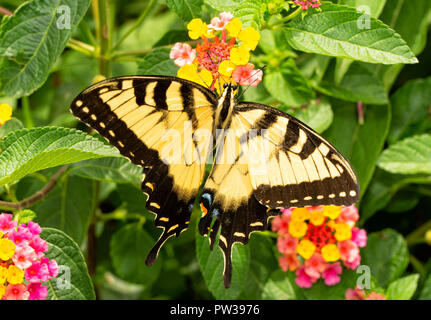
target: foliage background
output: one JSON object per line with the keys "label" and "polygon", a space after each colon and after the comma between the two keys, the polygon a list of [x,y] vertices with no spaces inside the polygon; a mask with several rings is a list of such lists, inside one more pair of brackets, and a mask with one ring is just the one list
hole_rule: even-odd
{"label": "foliage background", "polygon": [[[140,191],[141,170],[124,159],[100,137],[83,133],[91,131],[69,113],[69,104],[78,93],[102,76],[108,77],[130,74],[153,74],[176,75],[177,68],[169,58],[169,46],[178,41],[187,41],[186,23],[196,16],[208,21],[222,11],[231,11],[245,23],[261,29],[262,39],[252,61],[259,67],[265,66],[263,84],[246,92],[245,99],[275,106],[301,119],[325,136],[351,161],[361,183],[360,224],[369,234],[368,246],[361,251],[362,264],[370,266],[373,278],[372,285],[392,299],[431,299],[431,250],[425,239],[425,232],[431,229],[431,116],[431,44],[429,33],[431,18],[431,2],[427,0],[341,0],[332,2],[354,7],[364,5],[370,7],[372,32],[358,38],[346,23],[363,15],[326,2],[322,13],[291,19],[282,0],[150,0],[146,1],[84,0],[33,0],[20,7],[22,0],[1,0],[3,18],[0,29],[0,103],[8,103],[14,107],[14,118],[0,128],[0,208],[24,216],[30,213],[21,209],[28,208],[36,213],[35,221],[47,229],[43,232],[51,245],[50,255],[71,268],[72,289],[62,291],[54,282],[49,285],[50,298],[65,299],[113,299],[237,299],[343,299],[345,290],[355,285],[357,273],[344,271],[341,283],[329,288],[319,283],[309,290],[298,289],[292,275],[279,270],[274,238],[270,232],[253,235],[249,245],[234,247],[234,271],[231,289],[225,290],[222,283],[223,258],[218,249],[210,253],[206,240],[196,234],[196,220],[201,213],[195,211],[188,231],[166,243],[155,266],[149,268],[144,265],[145,256],[160,232],[152,225],[153,216],[144,210],[145,197]],[[59,29],[56,23],[63,12],[63,6],[69,6],[71,28]],[[39,199],[31,198],[38,190],[43,190],[54,175],[58,183]],[[378,43],[383,53],[358,50],[358,45],[369,49]],[[400,34],[406,45],[376,18]],[[363,102],[363,117],[358,113],[357,102]],[[331,28],[328,42],[320,36]],[[7,19],[8,11],[16,13],[14,19]]]}

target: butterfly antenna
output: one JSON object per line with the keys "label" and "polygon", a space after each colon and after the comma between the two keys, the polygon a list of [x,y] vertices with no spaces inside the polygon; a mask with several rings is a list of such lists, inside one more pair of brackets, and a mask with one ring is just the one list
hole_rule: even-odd
{"label": "butterfly antenna", "polygon": [[[241,93],[237,98],[236,96],[236,101],[240,101],[239,100],[242,96],[249,88],[253,83],[257,81],[257,79],[256,79],[250,83]],[[252,77],[257,74],[257,72],[261,71],[263,72],[264,68],[265,70],[266,65],[261,68],[262,69],[255,70],[256,72],[248,77],[246,80],[250,79]]]}

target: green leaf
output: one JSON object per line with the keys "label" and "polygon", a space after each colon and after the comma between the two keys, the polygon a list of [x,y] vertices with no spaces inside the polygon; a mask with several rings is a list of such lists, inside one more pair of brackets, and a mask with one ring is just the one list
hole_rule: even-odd
{"label": "green leaf", "polygon": [[4,137],[11,132],[21,129],[24,127],[22,123],[19,119],[15,118],[10,119],[12,120],[7,121],[4,125],[0,126],[0,139]]}
{"label": "green leaf", "polygon": [[[341,0],[337,3],[344,5],[347,5],[358,9],[362,9],[363,14],[367,14],[370,15],[375,18],[378,18],[386,4],[386,0]],[[366,11],[363,10],[366,8]]]}
{"label": "green leaf", "polygon": [[261,28],[262,23],[264,20],[264,15],[266,8],[265,0],[242,0],[234,11],[233,13],[234,17],[238,17],[242,22],[244,27],[251,26],[258,30]]}
{"label": "green leaf", "polygon": [[229,289],[224,288],[223,276],[224,262],[223,254],[216,241],[213,251],[210,250],[209,245],[209,239],[200,235],[197,231],[196,233],[196,252],[201,271],[209,291],[213,294],[216,299],[236,299],[244,288],[245,284],[248,280],[248,274],[250,262],[250,250],[248,246],[237,244],[233,245],[232,250],[232,260],[233,272],[231,285]]}
{"label": "green leaf", "polygon": [[149,252],[154,243],[154,239],[152,239],[142,227],[141,223],[133,223],[123,227],[112,236],[110,244],[110,254],[115,272],[119,276],[128,282],[144,284],[144,285],[148,286],[157,280],[162,265],[160,257],[154,265],[150,267],[146,266],[145,261],[147,253]]}
{"label": "green leaf", "polygon": [[382,209],[386,206],[396,193],[399,190],[412,183],[419,184],[431,184],[431,178],[425,177],[406,175],[395,175],[381,169],[377,168],[372,180],[361,202],[361,222],[365,221],[372,216],[378,211]]}
{"label": "green leaf", "polygon": [[263,299],[272,300],[294,300],[297,298],[295,292],[294,286],[289,278],[287,273],[286,273],[281,270],[275,270],[270,276],[268,280],[265,285],[262,296]]}
{"label": "green leaf", "polygon": [[142,168],[139,167],[133,164],[126,158],[102,158],[100,159],[93,159],[75,163],[69,173],[70,175],[74,175],[89,179],[90,179],[108,182],[125,183],[134,183],[139,184],[142,180]]}
{"label": "green leaf", "polygon": [[177,29],[179,30],[170,30],[165,33],[154,45],[154,47],[165,46],[167,45],[174,44],[177,42],[185,42],[191,40],[189,39],[187,30],[181,29]]}
{"label": "green leaf", "polygon": [[431,134],[424,134],[404,139],[396,143],[385,149],[379,158],[377,165],[381,168],[392,173],[407,174],[431,174]]}
{"label": "green leaf", "polygon": [[27,223],[30,221],[34,220],[36,217],[36,213],[33,211],[29,209],[24,209],[24,210],[17,212],[14,218],[17,222],[18,226],[19,225],[23,223]]}
{"label": "green leaf", "polygon": [[75,240],[77,243],[81,245],[86,235],[96,203],[95,202],[95,195],[96,189],[94,181],[74,176],[68,176],[66,175],[63,182],[55,187],[43,200],[30,208],[37,213],[37,222],[44,226],[51,227],[62,230]]}
{"label": "green leaf", "polygon": [[166,48],[159,48],[155,49],[144,57],[144,59],[138,61],[138,74],[145,75],[158,75],[175,76],[177,75],[178,67],[174,64],[174,60],[169,58],[170,49]]}
{"label": "green leaf", "polygon": [[[319,279],[311,288],[307,289],[303,289],[304,294],[308,300],[345,300],[345,293],[348,288],[355,288],[358,279],[361,275],[355,272],[357,271],[347,269],[343,269],[343,272],[340,276],[341,279],[340,282],[332,286],[328,286],[324,283],[323,279]],[[296,284],[293,285],[297,286]]]}
{"label": "green leaf", "polygon": [[20,97],[33,92],[45,82],[51,69],[71,36],[74,28],[85,14],[90,4],[90,0],[36,0],[27,2],[18,8],[12,16],[5,16],[0,27],[0,56],[4,57],[0,61],[0,90],[9,96]]}
{"label": "green leaf", "polygon": [[299,70],[296,66],[293,59],[290,59],[281,66],[279,70],[270,70],[263,79],[264,85],[271,95],[285,105],[290,106],[300,106],[307,103],[315,97],[313,90]]}
{"label": "green leaf", "polygon": [[273,270],[277,269],[278,265],[274,255],[274,242],[270,239],[258,233],[253,233],[250,238],[249,246],[251,255],[249,272],[248,276],[248,280],[246,283],[240,298],[248,300],[253,300],[260,299],[266,285],[266,283]]}
{"label": "green leaf", "polygon": [[327,73],[321,83],[315,86],[315,89],[327,95],[348,101],[356,102],[360,101],[367,104],[374,104],[379,105],[388,103],[388,99],[387,94],[382,82],[378,77],[374,76],[372,72],[357,63],[353,63],[350,67],[348,71],[343,77],[340,83],[336,84],[333,73],[335,69],[330,68],[330,72]]}
{"label": "green leaf", "polygon": [[409,82],[395,93],[391,98],[393,117],[388,137],[388,140],[391,144],[403,138],[417,134],[423,133],[431,127],[431,124],[428,118],[431,104],[431,77],[426,79],[419,79]]}
{"label": "green leaf", "polygon": [[325,2],[322,6],[322,11],[308,15],[302,20],[299,19],[285,27],[287,32],[290,45],[297,50],[344,58],[348,58],[373,63],[391,64],[402,63],[417,63],[418,61],[411,50],[400,36],[382,22],[374,18],[370,18],[370,29],[362,30],[358,28],[358,21],[362,14],[355,11],[357,10],[348,7]]}
{"label": "green leaf", "polygon": [[229,11],[233,12],[239,5],[241,1],[239,0],[204,0],[204,2],[218,12]]}
{"label": "green leaf", "polygon": [[0,141],[0,176],[0,185],[16,181],[29,174],[43,169],[71,163],[88,159],[105,157],[112,156],[110,157],[120,156],[116,149],[94,137],[88,135],[81,131],[74,129],[51,127],[41,127],[43,128],[25,129],[15,131],[7,135],[4,139]]}
{"label": "green leaf", "polygon": [[[417,0],[413,1],[397,0],[390,0],[390,4],[386,5],[380,17],[381,20],[394,30],[396,30],[407,43],[412,50],[414,54],[419,55],[426,46],[428,27],[430,22],[431,6],[431,1],[427,0]],[[375,70],[376,74],[382,79],[388,91],[398,76],[399,72],[403,69],[404,65],[396,65],[392,66],[378,66]],[[416,23],[411,23],[411,21],[416,21]]]}
{"label": "green leaf", "polygon": [[369,266],[372,274],[377,279],[381,286],[386,287],[392,282],[401,276],[407,267],[409,260],[409,254],[406,242],[402,235],[391,229],[386,229],[382,231],[370,234],[368,238],[367,246],[362,249],[361,255],[363,259],[362,264]]}
{"label": "green leaf", "polygon": [[372,105],[367,105],[364,109],[364,124],[359,124],[358,122],[356,105],[335,100],[331,100],[331,104],[334,111],[334,119],[330,128],[325,132],[325,136],[351,163],[359,179],[361,194],[364,194],[371,179],[374,171],[377,159],[383,147],[390,123],[390,107],[387,105],[378,106]]}
{"label": "green leaf", "polygon": [[320,133],[324,131],[329,128],[333,120],[333,112],[330,104],[328,100],[322,99],[323,100],[314,101],[309,105],[305,108],[299,108],[289,114],[297,118],[309,126],[316,131]]}
{"label": "green leaf", "polygon": [[407,300],[411,299],[415,292],[418,286],[419,274],[413,274],[396,280],[389,285],[386,292],[386,296],[388,300]]}
{"label": "green leaf", "polygon": [[188,22],[194,18],[202,17],[201,8],[203,4],[203,0],[166,0],[167,6],[176,13],[178,14],[178,15],[183,21]]}
{"label": "green leaf", "polygon": [[423,288],[420,294],[419,299],[422,300],[431,300],[431,274],[429,274],[423,286]]}
{"label": "green leaf", "polygon": [[95,294],[92,282],[88,272],[84,258],[77,244],[68,236],[59,230],[48,228],[44,228],[41,234],[41,238],[47,241],[49,249],[45,256],[56,261],[60,267],[59,274],[57,277],[52,279],[47,282],[48,290],[48,295],[47,299],[56,300],[95,300]]}

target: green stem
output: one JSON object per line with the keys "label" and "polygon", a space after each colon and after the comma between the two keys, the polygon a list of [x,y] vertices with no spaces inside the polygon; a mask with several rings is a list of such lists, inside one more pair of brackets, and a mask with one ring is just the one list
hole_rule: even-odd
{"label": "green stem", "polygon": [[22,99],[23,115],[24,121],[24,125],[29,129],[33,127],[34,127],[34,123],[30,107],[29,97],[27,96],[23,96]]}
{"label": "green stem", "polygon": [[302,10],[299,6],[296,10],[289,15],[281,19],[268,24],[267,24],[266,28],[269,29],[273,28],[273,27],[278,25],[283,24],[293,19],[297,16],[302,12]]}
{"label": "green stem", "polygon": [[417,270],[422,276],[426,275],[427,272],[424,266],[423,265],[415,256],[411,255],[410,254],[409,258],[411,265],[412,263],[413,268]]}
{"label": "green stem", "polygon": [[128,30],[124,33],[124,34],[119,40],[112,48],[112,50],[114,50],[118,48],[121,44],[135,29],[139,27],[139,25],[143,22],[150,12],[152,8],[157,1],[155,0],[150,0],[149,4],[147,6],[140,16],[138,18],[133,26]]}
{"label": "green stem", "polygon": [[406,239],[408,245],[410,246],[416,244],[425,242],[424,241],[424,236],[427,230],[431,229],[431,220],[429,220],[407,236]]}
{"label": "green stem", "polygon": [[70,48],[74,50],[82,53],[88,56],[95,56],[96,50],[97,49],[93,46],[75,39],[72,39],[72,38],[68,41],[67,46]]}

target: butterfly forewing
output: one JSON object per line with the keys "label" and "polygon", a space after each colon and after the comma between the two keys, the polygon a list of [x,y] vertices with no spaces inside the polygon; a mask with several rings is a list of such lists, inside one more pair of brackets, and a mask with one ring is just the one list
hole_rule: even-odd
{"label": "butterfly forewing", "polygon": [[[206,160],[211,151],[212,142],[209,138],[213,129],[214,111],[217,101],[213,93],[207,89],[188,81],[170,77],[150,76],[133,76],[108,79],[92,86],[85,90],[72,102],[71,109],[73,114],[95,129],[134,163],[145,168],[141,190],[148,195],[146,208],[156,214],[155,225],[164,229],[162,234],[148,256],[147,263],[152,265],[162,244],[172,235],[178,235],[188,227],[194,200],[204,176]],[[192,134],[198,130],[206,133],[206,139],[193,139]]]}

